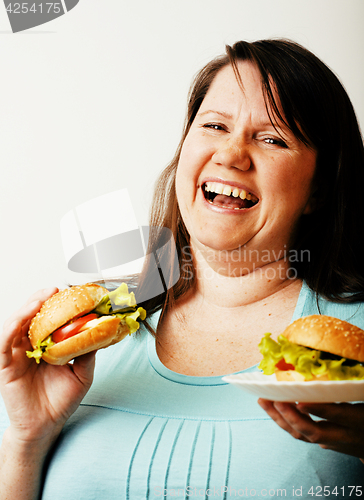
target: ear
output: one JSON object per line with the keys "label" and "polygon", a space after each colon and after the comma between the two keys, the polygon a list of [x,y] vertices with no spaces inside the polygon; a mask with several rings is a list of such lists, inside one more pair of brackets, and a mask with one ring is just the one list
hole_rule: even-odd
{"label": "ear", "polygon": [[326,194],[325,190],[321,189],[321,187],[314,185],[312,192],[308,201],[304,209],[303,214],[307,215],[311,214],[321,207],[324,203],[326,198]]}
{"label": "ear", "polygon": [[303,214],[306,215],[312,214],[316,209],[317,207],[317,199],[316,201],[313,195],[311,195],[304,209]]}

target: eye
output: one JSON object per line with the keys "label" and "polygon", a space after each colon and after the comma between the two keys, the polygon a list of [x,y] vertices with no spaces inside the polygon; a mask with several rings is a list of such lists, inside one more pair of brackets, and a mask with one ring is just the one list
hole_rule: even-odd
{"label": "eye", "polygon": [[276,145],[285,148],[287,148],[287,144],[281,139],[274,138],[270,137],[266,138],[264,138],[264,142],[271,145]]}
{"label": "eye", "polygon": [[218,131],[225,131],[226,129],[226,127],[224,125],[216,123],[207,123],[202,126],[202,127]]}

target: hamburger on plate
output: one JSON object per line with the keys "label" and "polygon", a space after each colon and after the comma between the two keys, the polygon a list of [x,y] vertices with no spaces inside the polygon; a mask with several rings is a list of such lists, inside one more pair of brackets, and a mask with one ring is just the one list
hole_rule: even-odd
{"label": "hamburger on plate", "polygon": [[288,326],[282,335],[278,336],[277,342],[270,338],[270,333],[265,334],[259,345],[263,358],[259,365],[265,375],[275,374],[278,381],[310,381],[317,380],[321,381],[350,380],[364,380],[364,331],[348,322],[333,317],[322,315],[311,315],[297,320]]}

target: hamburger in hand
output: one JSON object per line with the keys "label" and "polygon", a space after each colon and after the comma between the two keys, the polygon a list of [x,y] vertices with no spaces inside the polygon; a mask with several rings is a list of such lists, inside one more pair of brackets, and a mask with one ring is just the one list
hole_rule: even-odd
{"label": "hamburger in hand", "polygon": [[364,380],[364,331],[348,322],[335,318],[323,315],[312,315],[295,320],[278,338],[278,343],[270,338],[270,333],[266,334],[260,343],[259,348],[264,357],[259,366],[267,376],[275,373],[278,381],[347,380]]}
{"label": "hamburger in hand", "polygon": [[40,310],[30,323],[28,335],[34,351],[27,351],[27,356],[35,359],[38,364],[42,359],[48,363],[56,365],[64,365],[74,358],[98,349],[107,347],[122,340],[126,335],[134,333],[139,327],[138,319],[144,320],[146,316],[146,311],[136,305],[134,293],[129,293],[125,283],[112,292],[98,285],[90,283],[85,285],[77,286],[62,290],[54,295],[43,304]]}

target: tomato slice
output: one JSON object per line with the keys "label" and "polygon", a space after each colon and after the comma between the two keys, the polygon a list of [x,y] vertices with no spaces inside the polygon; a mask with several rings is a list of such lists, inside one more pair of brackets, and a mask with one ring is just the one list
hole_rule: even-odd
{"label": "tomato slice", "polygon": [[283,358],[275,365],[277,369],[282,371],[295,370],[295,369],[294,365],[290,364],[285,362],[284,358]]}
{"label": "tomato slice", "polygon": [[52,336],[52,340],[56,343],[60,342],[72,336],[76,335],[82,326],[89,321],[90,321],[99,317],[96,313],[92,313],[85,316],[83,316],[75,320],[71,323],[69,323],[58,329],[53,332]]}

